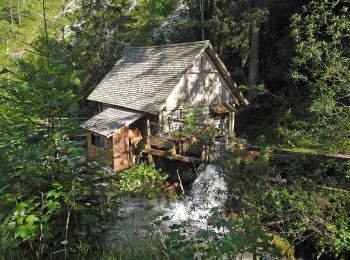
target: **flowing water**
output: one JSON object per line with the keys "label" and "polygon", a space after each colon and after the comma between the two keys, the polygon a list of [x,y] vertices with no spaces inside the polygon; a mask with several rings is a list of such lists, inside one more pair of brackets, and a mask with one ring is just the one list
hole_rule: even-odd
{"label": "flowing water", "polygon": [[[191,230],[190,232],[207,229],[216,230],[210,225],[209,220],[212,215],[212,208],[222,208],[227,199],[227,185],[222,175],[216,166],[212,165],[208,165],[203,172],[199,173],[193,184],[192,189],[189,196],[175,202],[170,202],[165,199],[159,199],[149,200],[138,197],[131,197],[123,198],[123,204],[120,208],[118,213],[122,219],[116,228],[112,233],[111,242],[120,250],[133,244],[141,243],[142,248],[152,235],[152,231],[146,227],[149,227],[150,219],[157,219],[164,218],[167,220],[162,221],[160,227],[163,234],[170,230],[170,227],[175,224],[180,225],[185,232]],[[245,253],[240,255],[237,259],[246,260],[252,260],[254,256],[250,253]],[[269,254],[261,259],[272,259]]]}
{"label": "flowing water", "polygon": [[193,184],[190,195],[185,197],[181,200],[174,202],[170,202],[165,199],[159,199],[149,200],[138,197],[131,197],[123,198],[122,205],[119,210],[119,215],[122,219],[113,233],[112,240],[120,242],[132,240],[136,236],[140,236],[140,234],[146,234],[149,232],[147,228],[151,219],[164,219],[161,224],[162,230],[166,232],[173,224],[181,225],[187,229],[206,229],[209,227],[208,222],[212,214],[211,209],[218,207],[222,207],[227,198],[227,186],[223,177],[216,166],[212,165],[208,165],[203,172],[199,173]]}
{"label": "flowing water", "polygon": [[181,201],[176,202],[162,208],[164,215],[169,217],[170,219],[162,224],[165,226],[169,226],[172,224],[177,224],[186,223],[197,229],[206,229],[208,226],[208,220],[212,214],[211,209],[218,207],[222,207],[227,198],[227,189],[226,182],[216,166],[212,165],[208,165],[203,172],[200,173],[193,184],[190,196],[186,197]]}

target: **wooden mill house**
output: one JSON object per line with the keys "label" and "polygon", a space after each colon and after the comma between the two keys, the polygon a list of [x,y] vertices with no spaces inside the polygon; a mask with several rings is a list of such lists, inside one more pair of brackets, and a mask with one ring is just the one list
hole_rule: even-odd
{"label": "wooden mill house", "polygon": [[181,144],[181,139],[171,133],[180,128],[183,123],[183,113],[188,105],[199,107],[202,124],[208,124],[222,131],[227,140],[234,135],[234,120],[237,106],[248,103],[236,86],[225,66],[213,49],[209,41],[202,41],[179,44],[147,47],[130,48],[126,53],[116,64],[90,95],[87,99],[99,103],[99,113],[81,125],[87,130],[87,143],[88,157],[104,159],[115,171],[121,170],[135,163],[135,157],[143,154],[151,160],[153,156],[189,162],[195,162],[200,160],[200,154],[193,154]]}

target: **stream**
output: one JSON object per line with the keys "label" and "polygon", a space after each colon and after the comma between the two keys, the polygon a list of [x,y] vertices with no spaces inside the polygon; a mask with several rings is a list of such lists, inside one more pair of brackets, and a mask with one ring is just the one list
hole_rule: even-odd
{"label": "stream", "polygon": [[[200,172],[194,182],[189,196],[185,196],[182,200],[171,202],[165,198],[159,199],[147,199],[139,197],[124,197],[118,213],[121,220],[118,225],[111,233],[111,242],[119,249],[126,247],[132,244],[142,243],[146,243],[154,231],[154,227],[149,228],[150,222],[155,220],[166,219],[161,221],[160,230],[164,235],[171,230],[171,225],[181,225],[185,233],[189,237],[190,232],[209,229],[213,230],[209,223],[213,208],[222,208],[227,200],[227,185],[223,176],[215,165],[207,165],[203,172]],[[250,253],[243,253],[236,259],[247,260],[252,260],[254,256]],[[267,255],[264,259],[272,259]]]}
{"label": "stream", "polygon": [[211,216],[211,210],[215,207],[222,207],[227,199],[227,186],[223,177],[216,166],[212,165],[208,165],[203,172],[200,172],[194,182],[189,196],[186,196],[179,201],[171,202],[165,198],[159,199],[147,199],[139,197],[126,197],[122,198],[122,204],[119,209],[118,214],[121,219],[117,228],[113,230],[111,239],[118,244],[122,244],[130,242],[141,235],[145,235],[149,232],[148,227],[151,219],[155,220],[164,219],[161,223],[160,229],[166,233],[172,225],[184,225],[189,230],[199,230],[209,228],[208,221]]}

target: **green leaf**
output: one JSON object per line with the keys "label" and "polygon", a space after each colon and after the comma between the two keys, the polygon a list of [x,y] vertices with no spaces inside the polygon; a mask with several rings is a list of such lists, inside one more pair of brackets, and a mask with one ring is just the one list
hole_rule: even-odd
{"label": "green leaf", "polygon": [[1,71],[0,70],[0,75],[5,74],[10,72],[8,69],[3,67]]}
{"label": "green leaf", "polygon": [[201,238],[206,240],[210,238],[211,237],[215,237],[216,235],[217,234],[213,231],[209,230],[203,230],[201,231],[200,231],[196,233],[196,237]]}
{"label": "green leaf", "polygon": [[54,197],[56,199],[60,197],[62,197],[66,194],[63,192],[62,192],[54,190],[51,190],[47,192],[46,196],[47,198]]}
{"label": "green leaf", "polygon": [[16,211],[21,211],[25,209],[28,205],[28,204],[24,202],[20,202],[22,203],[17,204],[15,208]]}
{"label": "green leaf", "polygon": [[28,215],[26,218],[27,223],[31,225],[35,224],[34,223],[39,221],[39,218],[37,216],[30,214],[32,215]]}
{"label": "green leaf", "polygon": [[253,239],[254,240],[256,241],[258,239],[262,239],[264,241],[268,241],[270,238],[266,233],[260,230],[253,230],[251,233],[251,235]]}
{"label": "green leaf", "polygon": [[33,235],[35,233],[36,227],[31,224],[25,224],[27,225],[22,225],[17,227],[15,231],[15,238],[20,237],[24,239],[26,239]]}
{"label": "green leaf", "polygon": [[246,235],[241,234],[237,233],[231,233],[227,236],[228,240],[226,241],[230,241],[230,243],[234,244],[236,249],[239,251],[240,251],[246,247],[250,246],[251,244],[251,243]]}
{"label": "green leaf", "polygon": [[76,85],[77,86],[81,84],[81,82],[79,78],[72,78],[71,80],[70,78],[70,82],[72,85]]}
{"label": "green leaf", "polygon": [[58,182],[54,182],[53,184],[52,182],[52,186],[56,188],[58,190],[63,189],[63,185],[62,184]]}
{"label": "green leaf", "polygon": [[47,200],[46,206],[48,210],[49,215],[50,214],[57,209],[61,208],[60,207],[60,203],[56,201],[50,200],[48,202]]}
{"label": "green leaf", "polygon": [[220,254],[223,255],[233,251],[237,251],[235,249],[235,245],[230,243],[227,241],[222,241],[218,246],[219,251],[220,249]]}

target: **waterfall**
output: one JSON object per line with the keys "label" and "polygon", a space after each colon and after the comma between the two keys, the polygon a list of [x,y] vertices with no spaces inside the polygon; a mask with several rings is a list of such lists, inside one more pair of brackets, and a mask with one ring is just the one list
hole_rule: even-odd
{"label": "waterfall", "polygon": [[220,172],[217,166],[212,165],[208,165],[203,172],[199,173],[198,176],[194,182],[189,196],[187,196],[175,202],[170,202],[164,198],[159,200],[155,199],[149,200],[138,197],[129,197],[123,198],[122,205],[119,209],[118,214],[122,219],[118,225],[113,231],[111,235],[111,241],[115,241],[122,244],[131,237],[147,233],[148,218],[155,215],[161,216],[157,219],[161,221],[161,227],[165,232],[169,231],[172,225],[176,224],[182,226],[184,230],[189,228],[192,230],[198,230],[211,228],[208,222],[212,214],[211,210],[216,207],[222,207],[226,201],[227,197],[227,186],[223,176]]}
{"label": "waterfall", "polygon": [[186,197],[181,201],[178,201],[174,203],[170,203],[170,206],[166,206],[161,209],[169,219],[162,224],[167,228],[173,224],[182,224],[186,223],[194,228],[205,229],[208,227],[208,221],[212,214],[211,210],[217,207],[219,208],[223,206],[227,198],[227,186],[224,178],[216,166],[212,165],[208,165],[203,172],[199,173],[193,184],[190,196]]}
{"label": "waterfall", "polygon": [[223,207],[227,199],[227,186],[223,176],[220,173],[217,167],[212,165],[208,165],[203,173],[202,172],[194,182],[191,192],[190,202],[193,220],[199,222],[203,226],[207,225],[208,218],[210,218],[212,209],[218,207]]}

